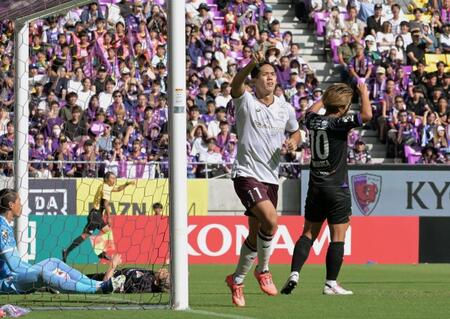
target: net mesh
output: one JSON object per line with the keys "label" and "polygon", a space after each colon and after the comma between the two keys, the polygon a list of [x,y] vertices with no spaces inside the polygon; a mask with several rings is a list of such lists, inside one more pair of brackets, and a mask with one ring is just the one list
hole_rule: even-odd
{"label": "net mesh", "polygon": [[[168,269],[169,255],[168,194],[167,166],[160,164],[148,164],[142,165],[131,162],[121,162],[109,161],[100,165],[92,158],[79,163],[69,162],[75,158],[58,157],[36,157],[34,153],[38,134],[45,129],[37,125],[41,115],[39,109],[50,106],[41,103],[39,95],[40,85],[35,85],[48,75],[39,73],[33,76],[31,69],[44,67],[36,54],[32,61],[29,55],[25,61],[19,58],[19,62],[30,64],[30,74],[19,72],[17,66],[13,64],[3,75],[10,94],[14,95],[13,85],[16,80],[16,90],[23,91],[26,97],[17,102],[19,107],[31,108],[28,126],[21,122],[14,128],[14,98],[10,106],[3,103],[5,116],[1,115],[0,124],[6,134],[1,137],[0,165],[2,186],[13,188],[16,176],[16,188],[26,192],[21,201],[29,208],[28,221],[24,228],[19,230],[16,237],[18,245],[26,245],[29,265],[21,264],[31,269],[22,272],[28,275],[37,272],[36,278],[17,285],[0,296],[1,302],[36,308],[98,308],[143,307],[155,305],[163,306],[169,303],[169,294],[147,286],[144,292],[107,294],[83,293],[78,274],[103,276],[111,262],[97,257],[102,253],[111,256],[118,254],[122,259],[122,264],[118,269],[125,267],[151,270],[155,274]],[[133,180],[134,184],[124,190],[112,193],[111,204],[111,218],[107,222],[111,229],[105,233],[96,230],[68,255],[67,262],[68,268],[59,263],[62,258],[62,251],[84,232],[97,190],[103,182],[102,177],[106,171],[112,171],[118,176],[117,187]],[[107,56],[96,45],[79,64],[87,76],[95,76],[91,72],[106,62]],[[63,278],[65,282],[76,281],[72,289],[81,293],[68,293],[64,291],[65,285],[55,286],[52,281],[56,275]],[[35,49],[33,39],[34,32],[48,23],[38,19],[30,23],[31,52]],[[23,160],[26,156],[21,156],[21,164],[13,164],[14,153],[23,152],[30,153],[30,160]],[[14,59],[14,48],[22,44],[10,40],[6,49],[10,54],[10,60]],[[15,294],[21,285],[34,291],[27,294]],[[76,16],[64,13],[67,23],[77,23]],[[79,172],[85,178],[71,178],[71,169]],[[14,152],[14,142],[20,135],[23,142]],[[70,12],[81,14],[82,8],[75,8]],[[60,149],[63,142],[60,137],[56,148]],[[112,13],[118,8],[111,2]],[[24,85],[22,79],[29,80],[29,85]],[[55,49],[47,45],[44,50]],[[83,136],[78,142],[86,142]],[[113,78],[115,70],[109,71]],[[152,208],[157,203],[160,208]],[[134,59],[132,50],[129,55]],[[7,28],[10,22],[4,22]],[[27,111],[21,115],[27,117]],[[54,287],[49,290],[42,287]],[[43,274],[50,274],[50,279]],[[101,285],[101,278],[96,285]],[[47,9],[51,4],[47,1]],[[55,77],[58,70],[54,69]]]}

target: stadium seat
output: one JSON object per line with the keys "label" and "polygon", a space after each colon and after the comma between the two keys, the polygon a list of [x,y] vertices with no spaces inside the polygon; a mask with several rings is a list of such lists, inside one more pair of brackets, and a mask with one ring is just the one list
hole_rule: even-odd
{"label": "stadium seat", "polygon": [[437,70],[436,65],[437,62],[441,61],[445,63],[447,63],[447,59],[445,54],[426,54],[425,57],[425,61],[427,65],[425,69],[428,72],[434,72]]}
{"label": "stadium seat", "polygon": [[[422,22],[429,24],[431,19],[431,15],[427,14],[423,14],[422,17]],[[405,14],[405,18],[409,21],[410,21],[410,22],[414,20],[414,15],[412,14]]]}

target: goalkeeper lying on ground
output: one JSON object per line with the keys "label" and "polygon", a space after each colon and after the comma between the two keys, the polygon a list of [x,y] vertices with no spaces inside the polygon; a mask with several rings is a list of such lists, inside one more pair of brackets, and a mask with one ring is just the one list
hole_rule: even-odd
{"label": "goalkeeper lying on ground", "polygon": [[125,276],[121,275],[114,278],[112,275],[120,262],[120,256],[113,258],[108,271],[105,275],[104,281],[99,281],[93,280],[56,258],[50,258],[33,265],[22,260],[18,253],[16,242],[11,225],[14,219],[20,216],[22,212],[22,207],[19,195],[15,190],[4,188],[0,192],[0,293],[30,293],[42,288],[50,288],[65,293],[83,293],[87,294],[102,293],[111,293],[117,290],[122,290],[125,280]]}

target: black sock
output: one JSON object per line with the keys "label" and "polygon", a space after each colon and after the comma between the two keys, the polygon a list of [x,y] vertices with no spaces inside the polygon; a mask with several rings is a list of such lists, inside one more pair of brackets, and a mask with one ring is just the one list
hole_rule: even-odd
{"label": "black sock", "polygon": [[341,266],[343,262],[344,250],[344,242],[331,242],[328,248],[326,258],[326,280],[331,280],[335,281],[337,278],[340,271]]}
{"label": "black sock", "polygon": [[70,246],[66,249],[67,255],[73,250],[77,247],[82,244],[84,240],[82,236],[78,236],[78,237],[74,239]]}
{"label": "black sock", "polygon": [[311,239],[307,237],[302,235],[296,242],[293,254],[291,266],[291,271],[297,271],[299,272],[306,261],[309,255],[311,247],[313,243]]}

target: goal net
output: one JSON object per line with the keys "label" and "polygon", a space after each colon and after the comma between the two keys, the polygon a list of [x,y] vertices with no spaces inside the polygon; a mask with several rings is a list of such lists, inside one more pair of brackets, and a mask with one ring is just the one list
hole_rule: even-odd
{"label": "goal net", "polygon": [[[102,307],[106,308],[166,306],[171,302],[173,279],[170,251],[177,250],[169,247],[169,199],[168,124],[170,115],[167,102],[170,88],[165,70],[171,62],[167,57],[168,37],[168,13],[163,1],[142,1],[31,0],[15,1],[11,0],[0,3],[2,80],[9,94],[0,107],[1,144],[0,159],[1,188],[16,188],[24,205],[22,216],[14,220],[15,236],[22,269],[8,269],[23,273],[27,278],[22,282],[15,282],[2,292],[1,301],[36,308]],[[198,187],[189,185],[197,191],[198,197],[189,199],[190,213],[196,214],[197,201],[204,201]],[[115,289],[119,275],[125,275],[125,284],[118,285],[123,289],[113,294],[101,294]],[[7,232],[6,219],[2,227],[3,250],[6,243],[13,243]],[[112,172],[117,179],[116,185],[106,184],[105,176]],[[117,255],[121,256],[120,266],[116,267]],[[108,205],[104,205],[103,198],[109,198]],[[185,302],[177,304],[186,309]]]}

